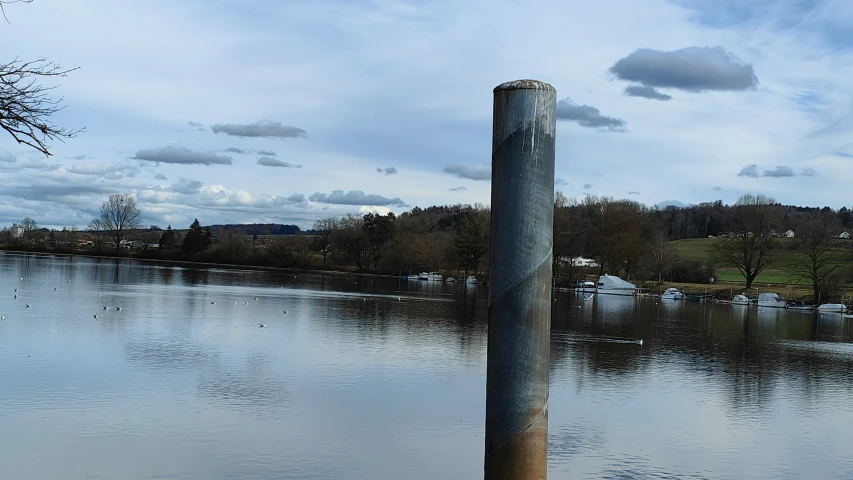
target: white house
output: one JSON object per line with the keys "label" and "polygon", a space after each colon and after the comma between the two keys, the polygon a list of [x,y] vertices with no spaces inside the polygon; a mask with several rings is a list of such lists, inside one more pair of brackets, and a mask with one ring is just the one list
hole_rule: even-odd
{"label": "white house", "polygon": [[11,228],[13,238],[20,238],[22,237],[24,233],[24,229],[23,225],[16,223],[14,223]]}
{"label": "white house", "polygon": [[795,237],[795,233],[794,231],[789,229],[782,235],[785,238],[793,238]]}
{"label": "white house", "polygon": [[580,257],[576,257],[572,259],[571,264],[574,267],[595,268],[600,267],[594,259]]}

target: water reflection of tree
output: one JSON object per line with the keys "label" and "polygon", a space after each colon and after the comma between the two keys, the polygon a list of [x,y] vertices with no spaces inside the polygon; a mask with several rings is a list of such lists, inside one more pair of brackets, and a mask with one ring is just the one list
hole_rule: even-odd
{"label": "water reflection of tree", "polygon": [[[641,376],[652,370],[646,368],[654,362],[706,379],[709,384],[720,386],[726,392],[731,415],[753,416],[767,408],[778,395],[790,396],[807,408],[838,389],[853,390],[853,362],[846,344],[825,342],[850,341],[850,331],[842,323],[811,315],[797,315],[781,312],[776,316],[759,315],[755,308],[739,313],[730,307],[686,305],[680,316],[656,317],[658,307],[652,302],[644,301],[638,310],[627,311],[605,323],[599,318],[584,318],[584,309],[557,301],[552,324],[552,371],[572,368],[579,388],[584,388],[584,380],[604,381]],[[595,340],[609,336],[653,339],[641,347]],[[843,354],[834,351],[833,346],[844,348]],[[572,340],[579,336],[583,341]]]}

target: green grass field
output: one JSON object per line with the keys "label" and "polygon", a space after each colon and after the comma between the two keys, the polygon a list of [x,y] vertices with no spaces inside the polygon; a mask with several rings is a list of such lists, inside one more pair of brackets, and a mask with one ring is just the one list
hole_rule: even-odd
{"label": "green grass field", "polygon": [[[743,277],[736,269],[716,267],[713,256],[714,246],[725,240],[713,238],[697,238],[674,241],[670,244],[682,259],[697,261],[715,266],[717,280],[727,282],[745,282]],[[792,250],[793,246],[793,240],[787,239],[780,239],[780,244],[774,255],[774,259],[769,267],[757,277],[756,282],[768,284],[798,284],[796,280],[791,277],[792,266],[796,261],[796,252]],[[841,263],[844,265],[853,264],[853,256],[849,252]]]}

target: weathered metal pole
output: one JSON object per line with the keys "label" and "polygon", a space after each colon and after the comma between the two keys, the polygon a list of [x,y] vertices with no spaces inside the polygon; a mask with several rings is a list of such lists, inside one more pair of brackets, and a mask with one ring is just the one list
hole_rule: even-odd
{"label": "weathered metal pole", "polygon": [[494,91],[491,217],[486,404],[486,437],[484,471],[486,480],[520,480],[545,479],[547,475],[547,409],[549,390],[550,336],[556,109],[556,90],[548,84],[532,80],[520,80],[499,85]]}

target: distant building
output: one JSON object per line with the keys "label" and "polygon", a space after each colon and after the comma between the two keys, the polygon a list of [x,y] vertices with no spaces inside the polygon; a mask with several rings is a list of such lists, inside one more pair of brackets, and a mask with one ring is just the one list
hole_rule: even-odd
{"label": "distant building", "polygon": [[591,268],[596,268],[600,266],[594,259],[579,257],[572,258],[570,262],[568,262],[566,257],[561,258],[562,263],[570,263],[572,267]]}
{"label": "distant building", "polygon": [[794,231],[789,229],[782,235],[785,238],[795,238],[795,233]]}
{"label": "distant building", "polygon": [[23,225],[15,223],[14,223],[11,228],[13,238],[19,238],[23,237],[24,233],[24,229]]}

